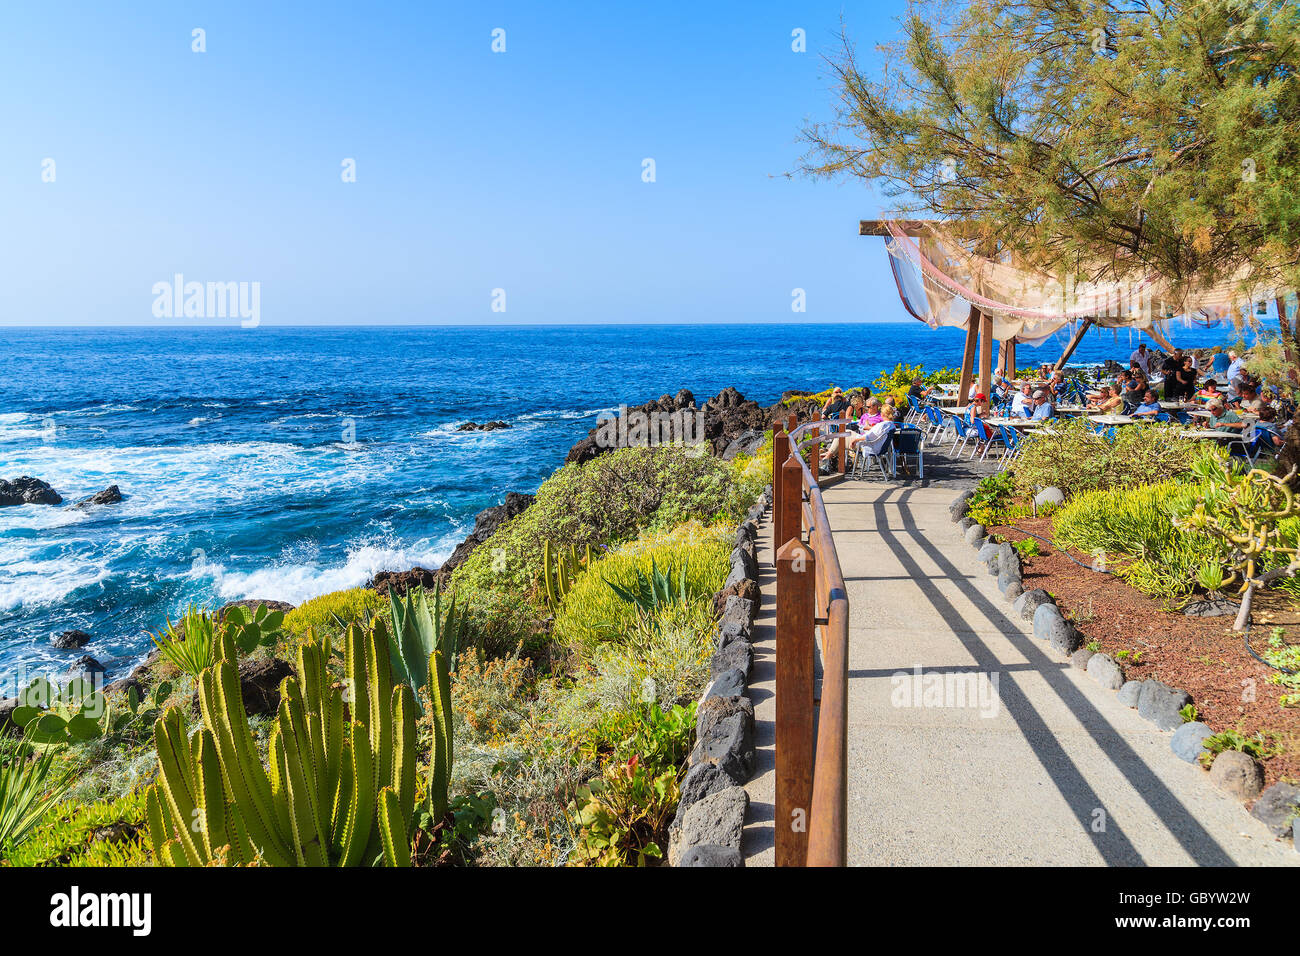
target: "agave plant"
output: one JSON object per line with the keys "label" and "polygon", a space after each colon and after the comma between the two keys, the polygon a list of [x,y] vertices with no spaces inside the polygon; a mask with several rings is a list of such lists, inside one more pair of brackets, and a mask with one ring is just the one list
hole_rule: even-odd
{"label": "agave plant", "polygon": [[418,693],[428,683],[428,662],[435,652],[441,651],[449,669],[453,672],[465,630],[465,614],[463,608],[458,615],[454,593],[446,615],[442,614],[440,587],[435,586],[432,611],[422,588],[412,588],[400,599],[392,590],[388,592],[393,625],[389,638],[394,682],[406,683]]}
{"label": "agave plant", "polygon": [[195,679],[215,662],[215,651],[216,625],[213,616],[191,605],[178,623],[174,624],[169,620],[165,631],[151,636],[163,659]]}
{"label": "agave plant", "polygon": [[0,743],[0,856],[8,858],[11,850],[26,839],[49,809],[61,799],[71,785],[70,773],[53,770],[54,751],[46,748],[36,759],[31,759],[32,748],[30,744],[5,738]]}
{"label": "agave plant", "polygon": [[635,585],[626,587],[607,579],[602,579],[621,599],[634,605],[642,615],[652,615],[658,610],[668,605],[687,603],[697,595],[690,587],[688,581],[688,559],[683,560],[681,569],[677,572],[675,582],[672,568],[660,571],[652,557],[650,571],[648,575],[638,567],[634,569],[636,577]]}

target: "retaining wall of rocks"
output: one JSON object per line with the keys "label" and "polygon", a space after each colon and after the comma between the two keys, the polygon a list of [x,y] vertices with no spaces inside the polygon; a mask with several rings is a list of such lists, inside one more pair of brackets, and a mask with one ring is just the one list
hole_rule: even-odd
{"label": "retaining wall of rocks", "polygon": [[[1188,692],[1154,680],[1126,680],[1120,664],[1108,655],[1087,650],[1085,636],[1064,616],[1049,592],[1041,589],[1024,590],[1020,555],[1009,542],[992,542],[983,526],[968,518],[970,489],[958,496],[950,506],[952,520],[960,525],[965,539],[998,582],[999,589],[1023,620],[1032,621],[1033,637],[1048,644],[1057,653],[1108,690],[1116,692],[1120,701],[1161,730],[1171,733],[1170,747],[1181,760],[1199,764],[1205,739],[1215,732],[1202,721],[1185,721],[1181,710],[1193,702]],[[1218,788],[1244,802],[1255,801],[1249,813],[1265,824],[1276,837],[1291,840],[1300,852],[1300,827],[1293,822],[1300,809],[1300,787],[1280,781],[1265,789],[1263,767],[1246,753],[1230,750],[1217,754],[1210,766],[1209,778]]]}
{"label": "retaining wall of rocks", "polygon": [[741,838],[749,799],[744,788],[755,768],[754,709],[748,693],[748,681],[753,662],[753,629],[761,598],[757,554],[758,523],[772,503],[772,490],[769,484],[736,530],[729,577],[714,599],[719,616],[711,665],[711,680],[702,695],[697,710],[696,740],[682,784],[680,801],[669,831],[668,863],[675,867],[742,867]]}

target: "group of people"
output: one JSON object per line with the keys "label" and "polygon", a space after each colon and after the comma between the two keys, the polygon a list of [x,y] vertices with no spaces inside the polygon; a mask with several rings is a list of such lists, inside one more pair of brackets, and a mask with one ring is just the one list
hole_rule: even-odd
{"label": "group of people", "polygon": [[889,438],[896,419],[900,417],[896,401],[892,395],[886,395],[883,400],[871,394],[868,388],[857,390],[846,396],[841,388],[835,387],[820,411],[824,420],[850,419],[844,429],[850,433],[842,438],[837,437],[829,443],[821,470],[821,474],[830,474],[842,439],[847,452],[851,452],[865,442],[865,450],[874,455],[880,454]]}
{"label": "group of people", "polygon": [[[1200,361],[1195,354],[1185,354],[1176,349],[1159,360],[1159,370],[1163,377],[1163,400],[1167,402],[1201,403],[1208,414],[1207,424],[1216,430],[1243,431],[1246,424],[1241,413],[1257,415],[1256,429],[1275,450],[1283,445],[1285,424],[1296,412],[1289,400],[1263,385],[1259,378],[1248,371],[1243,357],[1234,350],[1215,354],[1203,380]],[[1160,397],[1149,379],[1159,356],[1142,343],[1130,356],[1128,369],[1118,369],[1115,382],[1102,385],[1098,396],[1088,403],[1102,413],[1126,414],[1132,417],[1154,417],[1161,412]]]}

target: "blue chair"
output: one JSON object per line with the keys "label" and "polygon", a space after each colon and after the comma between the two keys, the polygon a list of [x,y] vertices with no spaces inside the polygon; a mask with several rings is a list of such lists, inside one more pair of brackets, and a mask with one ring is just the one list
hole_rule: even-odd
{"label": "blue chair", "polygon": [[886,432],[886,437],[878,453],[872,453],[864,442],[859,443],[853,448],[854,458],[850,472],[853,478],[862,478],[869,472],[873,463],[879,467],[882,478],[889,479],[889,474],[885,467],[887,460],[892,462],[893,452],[892,445],[894,433],[897,427],[890,422]]}
{"label": "blue chair", "polygon": [[994,440],[1002,441],[1000,432],[991,432],[986,424],[978,418],[974,418],[971,424],[978,441],[971,457],[972,461],[982,444],[985,450],[980,455],[981,462],[986,458]]}
{"label": "blue chair", "polygon": [[905,466],[914,463],[917,469],[917,480],[924,480],[923,452],[925,439],[922,430],[911,425],[894,430],[891,442],[892,450],[891,473],[896,480],[899,460],[901,459]]}
{"label": "blue chair", "polygon": [[949,456],[954,455],[959,458],[964,451],[966,445],[974,433],[963,419],[954,415],[950,415],[949,420],[953,426],[956,435],[952,446],[949,450]]}
{"label": "blue chair", "polygon": [[1153,416],[1155,421],[1163,423],[1167,423],[1172,420],[1169,413],[1163,411],[1158,413]]}

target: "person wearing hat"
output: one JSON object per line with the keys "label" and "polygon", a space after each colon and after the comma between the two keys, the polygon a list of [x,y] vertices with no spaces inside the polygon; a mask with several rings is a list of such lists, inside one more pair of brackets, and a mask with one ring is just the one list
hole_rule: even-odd
{"label": "person wearing hat", "polygon": [[1032,395],[1033,407],[1031,419],[1036,421],[1049,420],[1055,416],[1055,408],[1049,393],[1043,389],[1034,390]]}

